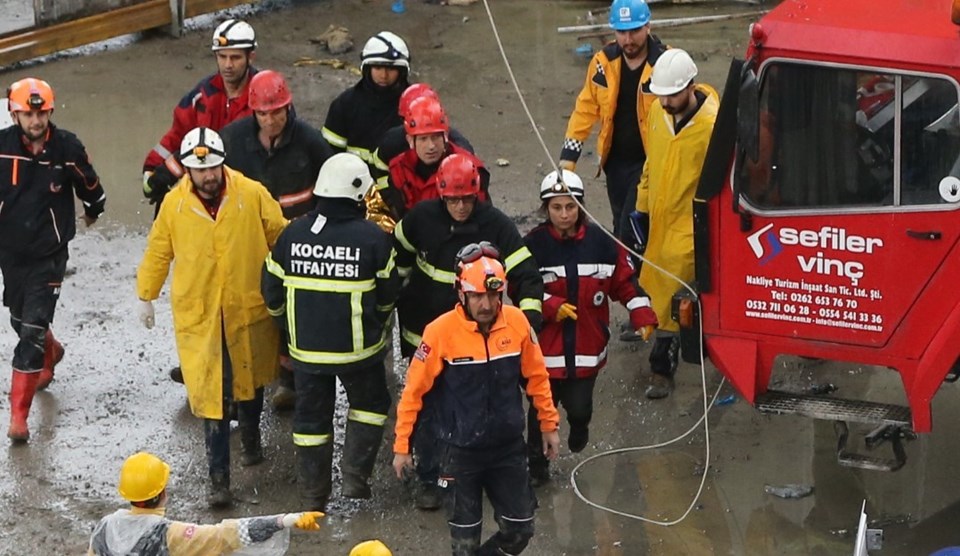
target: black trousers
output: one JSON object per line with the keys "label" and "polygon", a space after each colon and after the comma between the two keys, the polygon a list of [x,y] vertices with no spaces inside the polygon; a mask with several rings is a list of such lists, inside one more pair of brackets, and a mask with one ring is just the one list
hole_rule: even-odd
{"label": "black trousers", "polygon": [[68,258],[68,250],[65,248],[55,254],[41,258],[31,258],[0,250],[0,269],[4,281],[3,304],[10,310],[11,324],[19,339],[15,349],[12,363],[15,369],[26,372],[36,372],[43,368],[45,334],[54,317],[55,308],[59,296]]}
{"label": "black trousers", "polygon": [[[205,442],[209,469],[210,474],[224,474],[229,475],[230,463],[230,446],[229,441],[230,429],[229,406],[233,400],[232,391],[233,369],[226,343],[225,337],[222,337],[222,367],[223,419],[204,419]],[[236,402],[238,422],[241,428],[252,427],[259,428],[263,404],[264,391],[262,387],[255,390],[254,399]]]}
{"label": "black trousers", "polygon": [[[529,479],[523,439],[519,437],[506,445],[470,449],[444,444],[439,484],[444,489],[451,537],[452,555],[458,556],[521,554],[534,534],[534,511],[536,503]],[[481,546],[483,508],[482,497],[485,492],[493,507],[499,530]]]}
{"label": "black trousers", "polygon": [[333,420],[336,403],[336,382],[338,377],[345,388],[351,411],[366,412],[383,415],[388,413],[392,401],[386,384],[386,370],[382,360],[367,367],[339,374],[316,374],[298,370],[294,371],[295,385],[297,396],[293,421],[293,434],[298,435],[331,435],[332,442]]}
{"label": "black trousers", "polygon": [[623,234],[630,232],[628,220],[629,214],[635,209],[637,194],[637,188],[645,160],[640,152],[638,158],[626,160],[614,159],[608,159],[603,168],[606,180],[608,200],[610,205],[613,221],[613,232],[619,238],[624,238]]}
{"label": "black trousers", "polygon": [[[593,404],[593,393],[596,380],[596,376],[586,378],[560,379],[551,378],[550,383],[554,405],[559,408],[561,405],[566,411],[570,436],[587,429],[592,418]],[[543,454],[542,439],[536,408],[530,401],[527,422],[527,445],[529,464],[531,468],[547,469],[548,461]]]}
{"label": "black trousers", "polygon": [[417,421],[413,433],[413,453],[416,459],[416,472],[420,482],[427,484],[435,485],[439,476],[442,445],[439,439],[439,434],[435,412],[436,400],[432,390],[423,397],[423,405],[417,417]]}

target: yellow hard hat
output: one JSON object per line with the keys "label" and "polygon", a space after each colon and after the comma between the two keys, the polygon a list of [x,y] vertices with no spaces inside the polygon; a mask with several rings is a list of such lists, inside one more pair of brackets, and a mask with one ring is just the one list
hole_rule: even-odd
{"label": "yellow hard hat", "polygon": [[170,466],[155,455],[145,452],[139,452],[126,459],[121,469],[118,490],[122,497],[131,502],[140,502],[152,499],[161,493],[165,489],[170,473]]}
{"label": "yellow hard hat", "polygon": [[368,540],[358,544],[353,548],[349,554],[349,556],[392,556],[392,553],[386,545],[379,540]]}

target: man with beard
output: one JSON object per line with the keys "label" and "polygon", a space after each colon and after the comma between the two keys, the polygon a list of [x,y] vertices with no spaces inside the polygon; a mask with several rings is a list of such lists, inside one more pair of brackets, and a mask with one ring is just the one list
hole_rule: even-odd
{"label": "man with beard", "polygon": [[645,215],[650,223],[645,258],[655,265],[645,265],[640,269],[639,284],[650,296],[659,324],[649,358],[652,379],[645,395],[651,399],[665,398],[673,390],[673,376],[678,365],[679,345],[679,325],[671,316],[671,298],[680,285],[660,268],[688,283],[694,279],[693,201],[719,105],[718,93],[709,85],[693,83],[698,71],[691,57],[682,49],[666,51],[657,61],[652,74],[650,89],[660,100],[651,106],[646,131],[648,155],[637,190],[636,211]]}
{"label": "man with beard", "polygon": [[374,167],[374,152],[378,146],[381,138],[389,129],[403,123],[398,111],[400,96],[409,85],[410,53],[406,43],[394,33],[382,31],[370,38],[361,52],[361,68],[362,76],[359,82],[336,97],[329,107],[322,134],[335,151],[354,153],[370,166]]}
{"label": "man with beard", "polygon": [[68,242],[74,237],[76,229],[74,194],[83,202],[83,220],[89,228],[104,210],[105,194],[83,145],[75,135],[53,125],[50,120],[55,105],[53,89],[41,79],[27,78],[14,83],[7,91],[8,104],[13,125],[0,131],[0,268],[3,276],[3,304],[9,308],[12,325],[19,338],[12,358],[13,368],[10,391],[11,420],[7,436],[15,442],[26,442],[29,437],[27,418],[36,390],[46,388],[53,379],[54,367],[65,352],[50,330],[68,258]]}
{"label": "man with beard", "polygon": [[260,293],[260,267],[287,223],[278,203],[261,184],[224,165],[225,155],[222,138],[210,128],[196,128],[186,134],[180,148],[180,161],[189,172],[171,189],[150,231],[145,252],[136,276],[141,321],[148,330],[155,324],[152,300],[157,299],[174,260],[170,294],[177,348],[192,414],[203,419],[210,483],[208,503],[212,507],[230,506],[230,420],[226,409],[235,401],[240,429],[241,465],[253,465],[263,460],[260,431],[264,386],[277,377],[279,335]]}
{"label": "man with beard", "polygon": [[257,45],[254,29],[249,24],[241,20],[229,19],[220,24],[213,33],[212,46],[219,72],[203,79],[183,97],[174,110],[172,126],[148,154],[143,165],[143,194],[156,205],[155,214],[159,212],[159,205],[166,194],[185,173],[177,158],[176,153],[186,133],[199,126],[218,131],[229,123],[252,114],[248,101],[248,86],[250,78],[258,71],[251,66]]}

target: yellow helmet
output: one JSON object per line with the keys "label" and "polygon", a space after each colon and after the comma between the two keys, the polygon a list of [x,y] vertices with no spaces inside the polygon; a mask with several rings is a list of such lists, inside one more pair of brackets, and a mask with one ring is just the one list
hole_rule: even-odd
{"label": "yellow helmet", "polygon": [[386,545],[379,540],[368,540],[358,544],[353,548],[349,554],[349,556],[392,556],[392,553]]}
{"label": "yellow helmet", "polygon": [[170,473],[170,466],[155,455],[145,452],[139,452],[126,459],[121,469],[118,490],[122,497],[131,502],[140,502],[152,499],[160,494],[165,489]]}

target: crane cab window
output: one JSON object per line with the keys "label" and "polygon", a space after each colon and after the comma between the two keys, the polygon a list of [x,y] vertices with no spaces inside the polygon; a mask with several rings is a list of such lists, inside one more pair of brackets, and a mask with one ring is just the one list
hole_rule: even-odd
{"label": "crane cab window", "polygon": [[746,158],[738,162],[736,178],[742,201],[758,210],[827,208],[831,209],[936,205],[960,202],[960,190],[952,196],[949,185],[955,181],[960,189],[960,120],[957,83],[947,77],[902,74],[854,68],[770,61],[762,70],[760,91],[759,154],[757,161]]}

